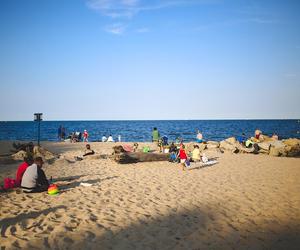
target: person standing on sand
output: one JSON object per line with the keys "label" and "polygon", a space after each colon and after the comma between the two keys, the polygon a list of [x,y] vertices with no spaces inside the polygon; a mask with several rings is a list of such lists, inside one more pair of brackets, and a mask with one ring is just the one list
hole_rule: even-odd
{"label": "person standing on sand", "polygon": [[61,141],[62,139],[62,125],[60,125],[57,132],[58,132],[58,140]]}
{"label": "person standing on sand", "polygon": [[83,137],[83,142],[88,142],[88,139],[89,135],[87,131],[88,130],[84,130]]}
{"label": "person standing on sand", "polygon": [[154,127],[152,133],[152,142],[158,142],[160,135],[156,127]]}
{"label": "person standing on sand", "polygon": [[22,178],[21,185],[22,188],[25,193],[34,193],[47,191],[48,187],[49,187],[49,183],[43,170],[42,171],[42,167],[44,163],[42,158],[40,157],[36,157],[33,164],[27,168]]}

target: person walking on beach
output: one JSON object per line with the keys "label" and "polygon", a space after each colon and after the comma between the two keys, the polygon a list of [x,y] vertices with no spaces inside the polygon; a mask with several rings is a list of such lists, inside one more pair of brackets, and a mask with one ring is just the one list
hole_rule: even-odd
{"label": "person walking on beach", "polygon": [[89,135],[87,131],[88,130],[84,130],[83,137],[83,142],[88,142],[88,139]]}
{"label": "person walking on beach", "polygon": [[156,127],[154,127],[152,133],[152,142],[158,142],[160,135]]}

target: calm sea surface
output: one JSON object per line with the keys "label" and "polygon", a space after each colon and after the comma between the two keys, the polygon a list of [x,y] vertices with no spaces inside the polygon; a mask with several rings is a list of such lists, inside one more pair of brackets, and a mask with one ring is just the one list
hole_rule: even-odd
{"label": "calm sea surface", "polygon": [[[259,128],[265,134],[270,135],[274,132],[278,134],[280,138],[300,138],[300,120],[175,120],[160,120],[154,121],[149,121],[41,121],[41,140],[46,141],[57,141],[58,126],[62,125],[66,128],[67,134],[73,131],[83,131],[85,128],[89,133],[90,137],[90,141],[99,141],[103,135],[107,136],[111,133],[116,140],[118,135],[121,135],[122,141],[151,141],[151,134],[153,127],[157,127],[161,135],[167,135],[170,140],[174,140],[178,137],[182,138],[186,141],[194,141],[197,129],[201,130],[206,140],[221,140],[228,137],[240,135],[244,132],[248,136],[252,136],[255,129]],[[33,141],[37,139],[37,122],[23,121],[18,122],[0,122],[0,140],[28,140]]]}

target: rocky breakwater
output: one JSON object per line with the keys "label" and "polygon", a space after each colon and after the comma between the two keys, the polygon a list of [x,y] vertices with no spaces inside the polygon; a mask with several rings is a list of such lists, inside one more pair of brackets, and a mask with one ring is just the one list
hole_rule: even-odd
{"label": "rocky breakwater", "polygon": [[300,157],[300,140],[296,138],[293,138],[281,140],[274,140],[265,136],[266,139],[262,141],[255,140],[254,138],[249,138],[252,142],[252,147],[247,147],[243,144],[238,142],[235,137],[231,137],[226,139],[219,142],[209,141],[200,148],[201,151],[208,149],[218,149],[221,151],[228,151],[232,153],[248,153],[265,154],[273,156],[290,157]]}

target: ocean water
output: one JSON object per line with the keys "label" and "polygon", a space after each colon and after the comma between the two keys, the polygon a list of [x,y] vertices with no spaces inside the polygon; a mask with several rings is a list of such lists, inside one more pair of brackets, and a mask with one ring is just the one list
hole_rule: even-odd
{"label": "ocean water", "polygon": [[[115,139],[121,134],[122,141],[135,141],[139,142],[146,141],[151,141],[151,135],[153,127],[157,127],[161,135],[167,135],[170,140],[174,140],[178,137],[182,138],[186,141],[194,141],[197,129],[202,132],[205,140],[221,140],[232,136],[236,136],[240,135],[244,132],[247,136],[253,136],[255,129],[259,128],[264,134],[271,135],[276,132],[280,138],[300,138],[300,120],[158,120],[156,121],[153,120],[149,121],[41,121],[41,141],[56,141],[58,128],[61,124],[65,127],[68,134],[73,131],[82,131],[85,129],[89,132],[89,136],[90,141],[99,141],[103,135],[107,136],[112,134]],[[34,141],[37,139],[38,123],[29,121],[20,121],[16,122],[0,122],[0,140],[19,140]]]}

